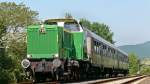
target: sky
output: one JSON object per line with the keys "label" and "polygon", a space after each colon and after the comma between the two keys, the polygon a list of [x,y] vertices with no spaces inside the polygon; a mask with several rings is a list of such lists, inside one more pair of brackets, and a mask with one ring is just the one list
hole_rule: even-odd
{"label": "sky", "polygon": [[44,20],[52,18],[60,18],[64,16],[66,12],[73,14],[71,15],[78,19],[83,18],[85,18],[93,22],[98,22],[107,24],[110,28],[110,30],[114,33],[114,37],[112,38],[116,41],[115,45],[119,46],[124,45],[133,45],[141,43],[148,41],[150,41],[150,0],[0,0],[0,2],[5,2],[3,1],[11,2],[15,2],[18,4],[22,2],[27,6],[36,11],[39,12],[39,19]]}

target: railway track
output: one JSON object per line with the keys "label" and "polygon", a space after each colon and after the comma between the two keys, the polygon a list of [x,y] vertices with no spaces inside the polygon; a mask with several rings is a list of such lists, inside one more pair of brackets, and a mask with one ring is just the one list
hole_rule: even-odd
{"label": "railway track", "polygon": [[130,84],[135,82],[148,76],[142,76],[131,80],[129,80],[121,84]]}
{"label": "railway track", "polygon": [[55,81],[51,82],[47,82],[35,83],[31,81],[29,82],[22,82],[17,84],[60,84],[60,82]]}
{"label": "railway track", "polygon": [[143,76],[134,76],[120,77],[115,78],[103,79],[95,80],[83,82],[73,83],[70,84],[131,84],[137,81],[146,77],[148,76],[145,75]]}
{"label": "railway track", "polygon": [[80,82],[82,81],[76,82],[68,82],[70,83],[56,81],[50,82],[35,83],[31,81],[23,82],[17,84],[130,84],[135,82],[148,76],[144,75],[144,76],[139,75],[141,76],[133,76],[119,77],[115,78],[101,79],[88,81]]}

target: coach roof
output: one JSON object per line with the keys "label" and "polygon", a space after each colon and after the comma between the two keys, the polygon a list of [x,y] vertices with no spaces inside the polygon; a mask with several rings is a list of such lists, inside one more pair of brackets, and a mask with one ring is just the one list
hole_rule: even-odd
{"label": "coach roof", "polygon": [[120,49],[116,47],[112,44],[101,37],[99,36],[87,29],[83,29],[89,32],[90,36],[91,36],[96,39],[104,43],[104,44],[109,46],[122,53],[126,55],[127,57],[128,54]]}

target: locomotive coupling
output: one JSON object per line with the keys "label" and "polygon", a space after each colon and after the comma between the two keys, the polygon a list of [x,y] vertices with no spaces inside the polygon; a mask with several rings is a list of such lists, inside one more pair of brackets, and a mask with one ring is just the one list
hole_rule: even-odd
{"label": "locomotive coupling", "polygon": [[23,59],[21,63],[22,67],[24,68],[28,68],[30,65],[30,61],[27,59]]}

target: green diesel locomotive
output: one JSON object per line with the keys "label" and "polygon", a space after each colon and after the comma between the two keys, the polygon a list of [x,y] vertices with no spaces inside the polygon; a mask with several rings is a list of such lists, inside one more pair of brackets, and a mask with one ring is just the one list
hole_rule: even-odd
{"label": "green diesel locomotive", "polygon": [[108,74],[109,76],[113,75],[117,76],[118,74],[122,74],[126,75],[128,72],[128,58],[127,54],[94,33],[89,30],[82,27],[77,20],[73,19],[68,19],[64,18],[66,19],[52,19],[46,20],[44,24],[42,25],[34,25],[28,26],[27,31],[27,58],[22,61],[22,65],[26,72],[27,77],[33,79],[37,81],[41,80],[45,80],[48,78],[55,80],[63,79],[64,80],[72,80],[70,79],[76,80],[90,78],[94,78],[106,76]]}

